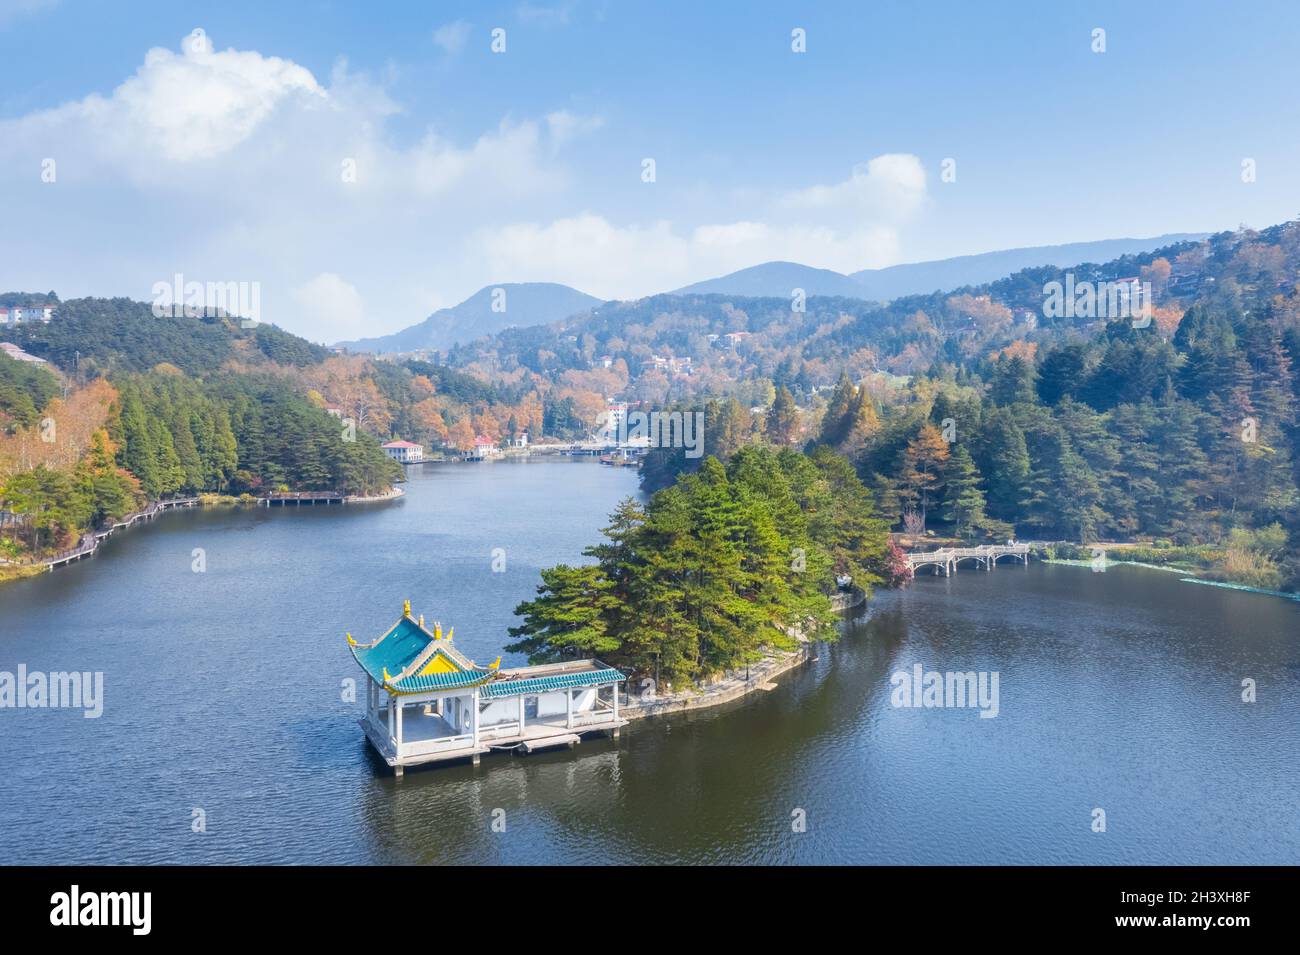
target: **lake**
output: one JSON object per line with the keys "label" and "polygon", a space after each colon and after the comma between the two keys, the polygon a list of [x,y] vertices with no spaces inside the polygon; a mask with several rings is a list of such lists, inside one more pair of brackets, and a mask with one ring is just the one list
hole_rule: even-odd
{"label": "lake", "polygon": [[[778,688],[715,710],[630,724],[620,740],[588,739],[576,749],[414,771],[397,781],[370,753],[341,687],[358,676],[343,635],[372,640],[395,622],[407,597],[416,613],[456,628],[456,645],[483,664],[500,654],[517,604],[533,595],[540,567],[579,560],[619,500],[637,493],[635,472],[576,459],[415,466],[400,502],[342,507],[181,511],[112,538],[92,561],[0,588],[0,671],[103,671],[104,711],[97,720],[73,710],[0,709],[0,863],[906,863],[1293,864],[1300,861],[1300,603],[1184,583],[1174,574],[1122,566],[1098,574],[1079,567],[1004,563],[991,572],[965,567],[952,578],[922,577],[908,590],[882,593],[812,662],[779,678]],[[899,708],[891,703],[891,675],[926,670],[999,673],[998,716],[984,719],[972,708]],[[1257,702],[1242,702],[1244,679],[1257,683]],[[1105,811],[1105,832],[1092,831],[1097,809]],[[207,831],[192,831],[198,809]]]}

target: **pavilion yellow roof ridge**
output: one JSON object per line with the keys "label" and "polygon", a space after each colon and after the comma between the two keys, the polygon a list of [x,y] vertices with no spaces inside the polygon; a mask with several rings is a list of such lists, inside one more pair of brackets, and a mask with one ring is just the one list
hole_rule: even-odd
{"label": "pavilion yellow roof ridge", "polygon": [[[413,617],[410,599],[404,601],[402,617],[379,638],[368,644],[361,644],[353,638],[350,632],[346,635],[349,648],[357,662],[384,688],[394,694],[427,691],[429,681],[438,681],[440,674],[457,674],[457,685],[477,686],[499,678],[500,656],[490,666],[481,666],[453,646],[454,627],[443,634],[440,623],[435,622],[432,630],[426,627],[424,617]],[[401,641],[390,652],[380,645],[391,637]],[[418,644],[418,649],[411,653],[411,642]],[[389,666],[399,668],[395,674]]]}
{"label": "pavilion yellow roof ridge", "polygon": [[[429,642],[396,679],[400,679],[422,670],[437,653],[441,652],[463,671],[485,670],[453,646],[454,627],[450,628],[444,637],[440,622],[435,622],[433,632],[424,625],[424,618],[422,614],[416,622],[417,628],[429,638]],[[406,601],[406,619],[410,619],[409,611],[410,603]]]}

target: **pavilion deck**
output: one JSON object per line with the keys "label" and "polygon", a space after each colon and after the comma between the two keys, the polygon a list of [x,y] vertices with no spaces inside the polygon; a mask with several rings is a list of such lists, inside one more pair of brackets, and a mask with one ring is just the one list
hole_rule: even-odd
{"label": "pavilion deck", "polygon": [[578,737],[595,732],[615,733],[629,721],[620,717],[616,718],[611,707],[599,706],[590,712],[575,713],[571,725],[564,714],[526,719],[521,729],[518,719],[480,727],[477,747],[470,734],[458,734],[454,727],[437,714],[426,714],[421,707],[409,707],[404,714],[400,757],[384,722],[376,723],[366,717],[358,721],[378,754],[391,767],[406,767],[478,756],[494,750],[529,749],[521,745],[526,743],[533,748],[543,748],[549,740],[559,745],[569,742],[565,737]]}

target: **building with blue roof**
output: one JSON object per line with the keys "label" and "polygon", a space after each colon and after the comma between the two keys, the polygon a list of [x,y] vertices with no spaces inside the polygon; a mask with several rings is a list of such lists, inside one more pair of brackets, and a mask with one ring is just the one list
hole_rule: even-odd
{"label": "building with blue roof", "polygon": [[405,601],[403,615],[382,637],[365,645],[346,635],[350,650],[367,679],[366,712],[360,723],[373,747],[399,777],[407,766],[468,757],[477,765],[481,754],[495,749],[531,751],[542,748],[574,744],[585,734],[598,731],[616,737],[624,721],[618,715],[618,691],[626,675],[593,659],[502,669],[499,658],[490,666],[481,666],[458,651],[453,642],[454,630],[443,634],[440,624],[427,629],[423,616],[412,618],[410,601]]}

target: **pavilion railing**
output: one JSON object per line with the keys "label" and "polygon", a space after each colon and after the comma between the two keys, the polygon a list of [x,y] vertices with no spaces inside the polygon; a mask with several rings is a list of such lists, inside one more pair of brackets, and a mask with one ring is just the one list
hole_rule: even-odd
{"label": "pavilion railing", "polygon": [[479,727],[479,736],[480,740],[495,738],[504,735],[517,735],[520,731],[520,724],[518,720],[513,720]]}
{"label": "pavilion railing", "polygon": [[575,712],[572,717],[571,724],[573,727],[580,726],[613,722],[614,718],[612,708],[608,709],[598,710],[579,713]]}
{"label": "pavilion railing", "polygon": [[472,748],[474,739],[473,734],[464,734],[456,736],[410,742],[405,742],[401,745],[399,755],[401,757],[426,755],[442,751],[468,748]]}

